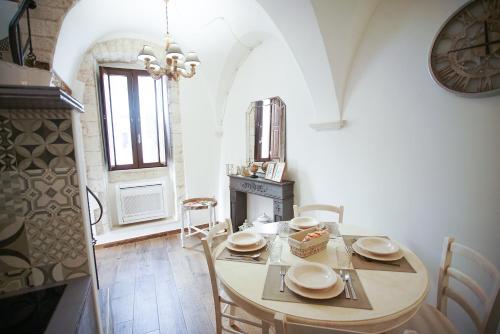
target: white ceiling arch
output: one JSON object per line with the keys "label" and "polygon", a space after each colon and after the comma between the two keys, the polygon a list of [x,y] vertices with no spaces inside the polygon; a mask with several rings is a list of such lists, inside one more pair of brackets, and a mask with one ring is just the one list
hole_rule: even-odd
{"label": "white ceiling arch", "polygon": [[[238,69],[255,47],[269,39],[280,39],[288,45],[296,60],[309,89],[315,108],[310,125],[319,129],[340,127],[343,90],[348,74],[336,75],[334,65],[338,57],[340,66],[349,66],[364,27],[374,6],[363,7],[360,0],[350,0],[348,5],[342,0],[197,0],[169,0],[169,20],[170,32],[186,51],[197,51],[202,61],[199,78],[204,81],[210,100],[210,106],[214,109],[217,128],[221,129],[225,113],[225,101]],[[55,51],[53,67],[70,86],[74,81],[83,55],[95,43],[112,38],[121,37],[144,39],[162,45],[165,33],[164,0],[139,1],[135,0],[80,0],[67,14],[62,25]],[[339,37],[329,33],[332,23],[328,22],[329,14],[317,15],[323,8],[340,18],[347,11],[352,19],[342,21],[344,31],[357,31],[348,42],[330,39]],[[345,53],[339,56],[331,46],[338,42],[345,49],[349,50],[347,64]]]}
{"label": "white ceiling arch", "polygon": [[[198,71],[200,76],[196,79],[205,81],[205,86],[209,93],[211,107],[215,109],[218,126],[223,120],[225,99],[230,88],[236,71],[252,50],[268,38],[279,38],[279,33],[272,22],[255,0],[181,0],[169,0],[169,27],[172,35],[186,51],[195,51],[199,53],[202,63]],[[81,0],[68,12],[62,25],[55,51],[53,67],[64,80],[70,84],[74,83],[79,65],[85,52],[98,42],[114,38],[133,38],[147,40],[160,45],[164,44],[165,30],[165,4],[163,0],[149,0],[147,8],[143,2],[135,0]]]}

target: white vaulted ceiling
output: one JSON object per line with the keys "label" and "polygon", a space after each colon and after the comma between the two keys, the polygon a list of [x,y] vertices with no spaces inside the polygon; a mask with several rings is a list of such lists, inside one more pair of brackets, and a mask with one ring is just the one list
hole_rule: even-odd
{"label": "white vaulted ceiling", "polygon": [[[315,108],[310,117],[312,123],[329,123],[338,121],[341,117],[344,90],[348,77],[349,69],[359,41],[367,23],[378,1],[344,0],[169,0],[169,18],[170,32],[185,51],[197,51],[203,64],[199,70],[199,80],[203,80],[210,100],[210,109],[214,110],[217,127],[221,126],[224,119],[226,98],[238,69],[255,47],[270,39],[280,39],[288,45],[296,60],[309,89]],[[162,45],[165,34],[165,4],[163,0],[140,1],[136,0],[80,0],[67,14],[62,25],[55,52],[53,67],[66,82],[73,83],[83,55],[96,42],[118,37],[139,38]]]}

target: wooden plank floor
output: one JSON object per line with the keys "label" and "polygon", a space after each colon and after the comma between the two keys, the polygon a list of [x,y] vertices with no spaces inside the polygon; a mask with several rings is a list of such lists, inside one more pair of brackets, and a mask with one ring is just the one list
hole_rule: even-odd
{"label": "wooden plank floor", "polygon": [[[101,290],[110,289],[114,329],[115,334],[131,334],[204,333],[215,333],[215,317],[208,271],[200,240],[194,237],[187,240],[185,248],[180,247],[179,236],[169,236],[150,239],[107,248],[97,249],[96,253]],[[240,326],[244,331],[250,333],[259,333],[259,330],[250,326]]]}

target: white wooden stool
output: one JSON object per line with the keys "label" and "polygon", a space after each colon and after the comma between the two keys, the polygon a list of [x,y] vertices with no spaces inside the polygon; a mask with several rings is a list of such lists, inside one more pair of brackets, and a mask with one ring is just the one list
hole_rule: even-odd
{"label": "white wooden stool", "polygon": [[[181,221],[182,225],[181,232],[181,246],[184,247],[184,238],[192,236],[201,233],[206,236],[208,232],[216,223],[216,219],[215,208],[217,204],[217,200],[213,198],[191,198],[182,201],[181,206]],[[190,213],[193,210],[202,210],[204,209],[208,209],[209,216],[208,227],[206,228],[199,228],[191,224],[191,220]],[[185,227],[188,230],[186,235]]]}

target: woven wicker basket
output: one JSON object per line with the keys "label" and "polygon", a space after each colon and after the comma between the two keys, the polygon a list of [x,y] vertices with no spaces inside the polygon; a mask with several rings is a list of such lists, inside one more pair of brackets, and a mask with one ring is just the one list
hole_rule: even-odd
{"label": "woven wicker basket", "polygon": [[304,242],[302,241],[305,236],[309,233],[316,231],[315,227],[307,229],[289,235],[288,240],[289,245],[291,253],[299,257],[304,258],[313,255],[322,251],[326,249],[329,239],[329,232],[317,238]]}

